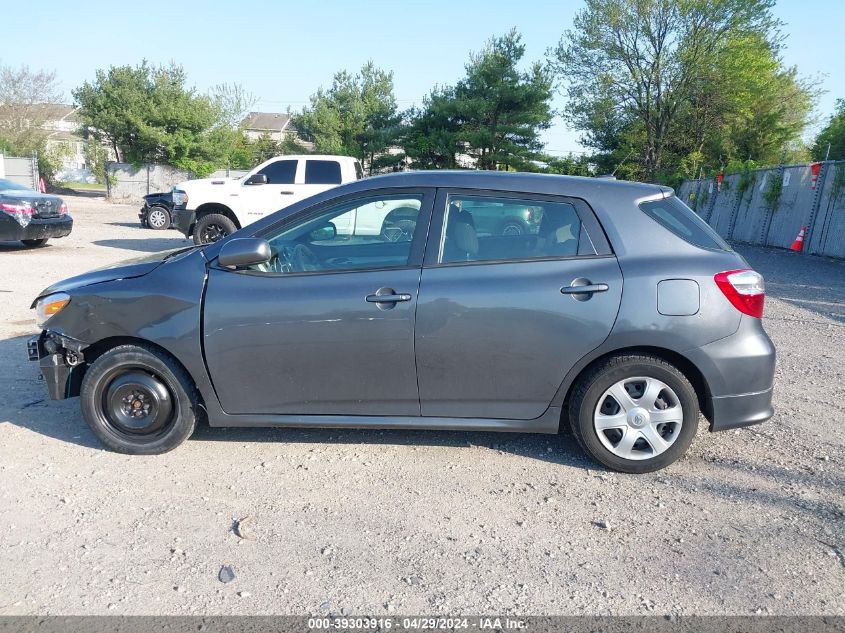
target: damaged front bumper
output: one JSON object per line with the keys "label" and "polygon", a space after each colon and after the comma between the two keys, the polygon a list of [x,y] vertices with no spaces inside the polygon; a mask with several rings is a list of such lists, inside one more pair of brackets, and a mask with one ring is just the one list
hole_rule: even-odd
{"label": "damaged front bumper", "polygon": [[27,353],[30,361],[38,362],[42,377],[46,385],[49,397],[54,400],[61,400],[78,394],[78,387],[81,380],[81,371],[76,369],[85,361],[82,351],[83,344],[78,341],[45,330],[40,334],[31,338],[27,342]]}

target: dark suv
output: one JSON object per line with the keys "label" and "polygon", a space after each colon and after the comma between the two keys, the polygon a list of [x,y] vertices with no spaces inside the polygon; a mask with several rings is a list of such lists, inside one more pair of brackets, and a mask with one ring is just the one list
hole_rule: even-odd
{"label": "dark suv", "polygon": [[[414,172],[371,178],[334,188],[262,219],[212,245],[170,252],[59,282],[41,292],[34,304],[42,332],[29,342],[30,357],[39,363],[52,399],[80,395],[83,414],[96,435],[114,451],[147,455],[170,450],[190,436],[200,418],[215,426],[263,426],[409,428],[557,433],[568,426],[585,451],[605,466],[629,473],[659,469],[682,456],[695,436],[701,411],[714,431],[759,423],[771,417],[775,351],[762,326],[763,279],[666,187],[595,179],[491,172]],[[507,233],[483,230],[492,209],[530,209],[537,230]]]}

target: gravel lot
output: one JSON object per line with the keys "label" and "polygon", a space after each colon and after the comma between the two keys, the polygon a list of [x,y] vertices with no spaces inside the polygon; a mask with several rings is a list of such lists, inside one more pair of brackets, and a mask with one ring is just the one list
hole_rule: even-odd
{"label": "gravel lot", "polygon": [[[687,458],[662,472],[641,476],[611,474],[584,458],[570,437],[429,432],[199,429],[193,439],[172,453],[155,457],[131,457],[103,451],[80,416],[77,400],[49,402],[35,364],[26,361],[25,338],[35,332],[30,304],[38,290],[55,280],[142,253],[186,244],[178,233],[140,229],[134,207],[81,197],[67,199],[77,222],[73,234],[36,251],[0,243],[0,372],[6,385],[0,392],[0,614],[268,614],[295,613],[410,614],[414,613],[603,614],[845,614],[845,263],[756,248],[738,248],[767,279],[769,294],[765,324],[779,351],[774,420],[753,428],[711,435],[703,427]],[[253,516],[246,540],[233,532],[234,520]],[[234,566],[236,580],[225,584],[217,579],[222,565]]]}

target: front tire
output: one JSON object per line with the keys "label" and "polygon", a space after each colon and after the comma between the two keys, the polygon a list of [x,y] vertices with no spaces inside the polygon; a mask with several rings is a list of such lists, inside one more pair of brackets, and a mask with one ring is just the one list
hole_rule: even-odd
{"label": "front tire", "polygon": [[156,230],[165,230],[169,228],[171,224],[171,217],[169,212],[165,209],[159,206],[155,206],[150,208],[146,215],[146,223],[149,228]]}
{"label": "front tire", "polygon": [[610,469],[626,473],[645,473],[661,469],[676,461],[685,454],[697,432],[699,411],[697,395],[689,380],[674,366],[659,358],[646,355],[622,355],[609,358],[592,368],[579,380],[570,399],[569,416],[574,436],[588,455]]}
{"label": "front tire", "polygon": [[104,445],[119,453],[142,455],[160,454],[174,449],[194,432],[198,411],[198,396],[189,375],[175,360],[154,348],[137,345],[121,345],[103,354],[89,367],[83,379],[80,394],[82,414],[93,432]]}
{"label": "front tire", "polygon": [[24,245],[28,247],[39,247],[44,246],[47,242],[49,238],[42,238],[40,239],[27,239],[21,240]]}
{"label": "front tire", "polygon": [[216,242],[233,233],[237,230],[235,223],[228,217],[224,215],[211,213],[202,216],[197,221],[194,230],[193,238],[196,245],[201,245]]}

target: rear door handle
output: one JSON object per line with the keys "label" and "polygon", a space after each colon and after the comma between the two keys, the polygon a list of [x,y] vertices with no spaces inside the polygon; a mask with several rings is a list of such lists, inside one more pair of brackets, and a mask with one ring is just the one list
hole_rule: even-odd
{"label": "rear door handle", "polygon": [[562,294],[590,294],[598,292],[605,292],[609,290],[608,284],[602,283],[595,284],[573,285],[564,287],[560,290]]}
{"label": "rear door handle", "polygon": [[280,191],[281,195],[294,195],[294,192],[292,191]]}
{"label": "rear door handle", "polygon": [[413,297],[409,294],[372,294],[366,296],[366,301],[372,303],[393,303],[410,301]]}

